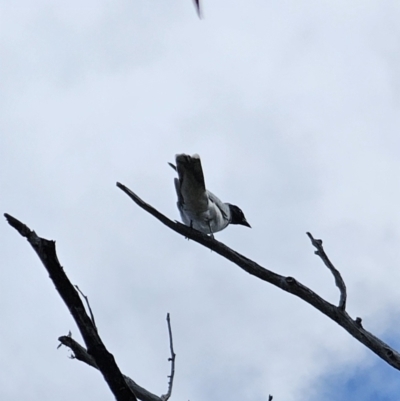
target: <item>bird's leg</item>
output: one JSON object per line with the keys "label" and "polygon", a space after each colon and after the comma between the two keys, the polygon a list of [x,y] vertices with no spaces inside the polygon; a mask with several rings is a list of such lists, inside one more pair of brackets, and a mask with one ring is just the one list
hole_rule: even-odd
{"label": "bird's leg", "polygon": [[[190,220],[190,226],[189,226],[192,230],[193,228],[193,220]],[[189,240],[189,237],[184,237],[188,240]]]}
{"label": "bird's leg", "polygon": [[214,236],[211,228],[210,221],[209,219],[207,222],[210,232],[210,235],[213,240],[214,238]]}

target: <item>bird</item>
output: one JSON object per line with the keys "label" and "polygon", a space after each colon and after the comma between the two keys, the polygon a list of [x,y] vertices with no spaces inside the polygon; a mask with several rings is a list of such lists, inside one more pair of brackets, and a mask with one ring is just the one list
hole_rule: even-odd
{"label": "bird", "polygon": [[215,195],[206,189],[202,166],[200,157],[197,153],[191,156],[186,154],[177,154],[175,157],[176,165],[168,163],[178,174],[178,178],[174,178],[175,187],[178,199],[177,206],[184,224],[203,233],[211,235],[224,229],[230,224],[242,225],[251,228],[245,217],[243,212],[238,206],[223,202]]}

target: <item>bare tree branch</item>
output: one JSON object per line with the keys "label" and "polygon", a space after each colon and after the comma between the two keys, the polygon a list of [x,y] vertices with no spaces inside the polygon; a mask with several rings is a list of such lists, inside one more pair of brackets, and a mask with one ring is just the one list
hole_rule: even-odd
{"label": "bare tree branch", "polygon": [[172,393],[173,382],[174,378],[175,370],[175,361],[176,355],[174,351],[173,345],[172,332],[170,320],[170,315],[168,312],[167,317],[167,321],[169,337],[170,346],[171,358],[170,356],[169,360],[171,363],[171,374],[167,377],[169,378],[168,389],[167,393],[160,398],[164,401],[167,401],[170,397]]}
{"label": "bare tree branch", "polygon": [[94,317],[88,298],[79,288],[76,284],[75,287],[82,297],[84,298],[88,308],[89,309],[90,317],[92,321],[93,325],[97,332],[97,328]]}
{"label": "bare tree branch", "polygon": [[214,251],[237,265],[250,274],[279,288],[300,298],[320,311],[341,326],[350,334],[394,368],[400,370],[400,354],[374,335],[366,330],[362,327],[360,318],[354,320],[348,315],[346,311],[328,302],[313,291],[296,280],[292,277],[284,277],[263,267],[228,247],[222,243],[196,230],[182,224],[169,219],[150,205],[146,203],[127,187],[117,182],[117,186],[131,198],[136,204],[156,218],[172,230]]}
{"label": "bare tree branch", "polygon": [[97,366],[114,395],[118,401],[136,401],[137,398],[127,384],[123,376],[118,367],[112,354],[108,352],[98,334],[93,322],[87,314],[78,293],[69,280],[58,260],[55,247],[55,242],[40,238],[35,232],[30,230],[27,226],[15,218],[7,214],[4,214],[9,224],[19,232],[22,236],[26,238],[38,255],[49,274],[56,288],[72,315],[81,333],[87,348],[88,352],[93,358]]}
{"label": "bare tree branch", "polygon": [[[86,349],[77,342],[70,336],[62,336],[58,339],[61,343],[61,344],[66,346],[72,350],[74,358],[87,364],[95,368],[95,369],[99,369],[93,357],[88,353]],[[137,384],[137,383],[127,376],[123,375],[124,378],[127,384],[137,397],[139,399],[143,401],[162,401],[162,398],[148,391]]]}
{"label": "bare tree branch", "polygon": [[72,358],[83,362],[89,365],[98,370],[99,369],[94,359],[87,351],[87,350],[71,337],[71,332],[66,336],[62,336],[58,338],[60,345],[56,348],[58,348],[62,345],[66,346],[66,347],[70,348],[73,353]]}
{"label": "bare tree branch", "polygon": [[335,279],[336,286],[340,289],[340,295],[339,308],[344,311],[346,307],[347,293],[346,286],[344,281],[340,273],[334,266],[329,259],[325,252],[323,248],[323,241],[320,239],[314,239],[311,233],[308,232],[306,233],[310,239],[312,244],[317,250],[315,254],[321,258],[324,263],[332,273]]}

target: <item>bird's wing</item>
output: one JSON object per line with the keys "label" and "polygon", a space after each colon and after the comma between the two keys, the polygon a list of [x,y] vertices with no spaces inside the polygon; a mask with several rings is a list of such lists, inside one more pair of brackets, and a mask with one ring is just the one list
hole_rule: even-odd
{"label": "bird's wing", "polygon": [[200,213],[208,209],[208,199],[200,157],[197,155],[190,156],[185,154],[176,155],[176,166],[179,177],[179,189],[185,208],[186,208]]}
{"label": "bird's wing", "polygon": [[180,187],[180,183],[178,178],[175,178],[174,181],[176,191],[178,199],[178,205],[179,209],[182,208],[184,201],[181,192]]}
{"label": "bird's wing", "polygon": [[[178,178],[175,178],[174,181],[176,191],[178,199],[178,208],[181,209],[183,205],[183,199],[180,188],[180,182]],[[169,166],[175,170],[176,171],[177,171],[177,167],[173,164],[169,162],[168,161]]]}
{"label": "bird's wing", "polygon": [[209,191],[207,191],[209,200],[214,204],[216,205],[216,206],[220,211],[222,215],[225,220],[229,220],[230,218],[229,206],[221,201],[220,199],[211,192]]}
{"label": "bird's wing", "polygon": [[206,190],[203,172],[200,158],[197,154],[190,156],[185,154],[176,155],[176,164],[179,177],[182,185],[183,178],[192,181],[192,184],[197,186],[199,190],[204,191]]}

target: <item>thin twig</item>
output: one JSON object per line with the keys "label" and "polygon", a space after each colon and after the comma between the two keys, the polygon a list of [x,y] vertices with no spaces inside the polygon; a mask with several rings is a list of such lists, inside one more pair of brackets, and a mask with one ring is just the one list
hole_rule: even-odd
{"label": "thin twig", "polygon": [[346,286],[344,281],[340,273],[334,266],[326,254],[323,248],[323,241],[320,239],[314,239],[311,233],[308,232],[306,233],[310,239],[312,244],[316,249],[315,254],[321,258],[324,263],[332,273],[334,277],[336,286],[339,288],[340,294],[339,307],[343,312],[346,307],[347,293]]}
{"label": "thin twig", "polygon": [[400,370],[400,354],[384,342],[363,328],[360,324],[350,317],[346,311],[328,302],[321,297],[309,288],[302,284],[292,277],[285,277],[263,267],[228,247],[224,244],[196,230],[177,222],[172,221],[153,207],[142,200],[133,192],[123,184],[117,183],[117,186],[124,192],[140,207],[152,215],[169,228],[183,236],[188,238],[210,249],[234,263],[248,273],[279,288],[300,298],[304,301],[311,305],[334,321],[346,330],[352,336],[376,354],[394,368]]}
{"label": "thin twig", "polygon": [[273,396],[271,395],[269,395],[268,401],[272,401],[273,400]]}
{"label": "thin twig", "polygon": [[168,390],[166,394],[162,396],[161,397],[163,401],[167,401],[170,397],[172,393],[173,382],[174,378],[175,370],[175,361],[176,355],[174,351],[173,344],[172,332],[170,320],[170,314],[168,313],[166,318],[168,327],[169,338],[171,357],[168,359],[171,363],[171,372],[170,376],[167,377],[169,378],[168,385]]}
{"label": "thin twig", "polygon": [[94,328],[95,326],[96,331],[98,331],[97,328],[94,317],[88,298],[79,288],[78,285],[75,285],[75,287],[81,295],[85,300],[88,308],[89,310],[90,315]]}

